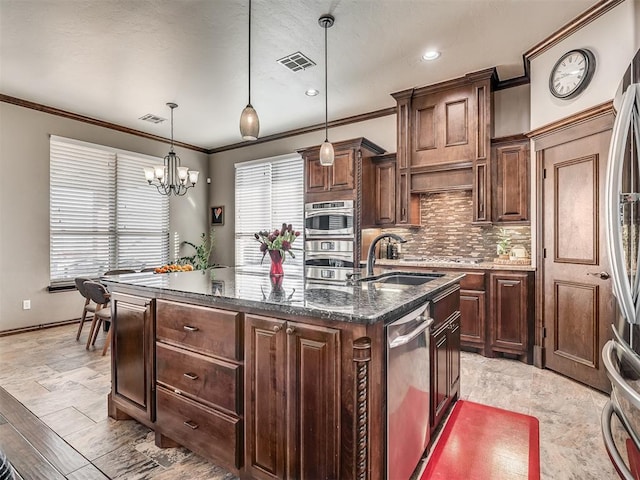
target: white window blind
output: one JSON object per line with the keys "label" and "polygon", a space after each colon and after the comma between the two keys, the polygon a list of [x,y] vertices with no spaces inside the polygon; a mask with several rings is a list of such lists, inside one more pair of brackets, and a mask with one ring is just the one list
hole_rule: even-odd
{"label": "white window blind", "polygon": [[[258,231],[280,229],[283,223],[291,224],[294,229],[300,231],[301,235],[293,244],[292,250],[296,258],[292,258],[287,254],[285,265],[295,265],[302,266],[303,254],[303,191],[304,183],[302,158],[298,155],[287,155],[287,156],[250,162],[236,165],[235,182],[235,266],[246,266],[259,265],[262,258],[258,243],[253,235]],[[266,258],[261,269],[268,270],[270,263]]]}
{"label": "white window blind", "polygon": [[71,284],[76,276],[98,276],[111,269],[120,268],[139,268],[163,264],[168,261],[169,241],[169,208],[168,199],[149,186],[144,179],[142,167],[162,160],[54,136],[50,138],[50,282],[52,286]]}
{"label": "white window blind", "polygon": [[151,167],[162,162],[155,158],[138,156],[118,152],[117,157],[116,219],[117,223],[117,252],[116,259],[118,268],[141,268],[162,265],[168,263],[169,253],[169,200],[167,196],[159,194],[156,188],[150,187],[142,174],[144,167]]}

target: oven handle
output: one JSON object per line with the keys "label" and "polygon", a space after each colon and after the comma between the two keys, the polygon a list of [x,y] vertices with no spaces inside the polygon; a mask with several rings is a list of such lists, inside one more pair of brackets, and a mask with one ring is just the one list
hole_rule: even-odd
{"label": "oven handle", "polygon": [[305,212],[305,218],[312,218],[317,216],[332,215],[343,215],[353,217],[355,211],[351,208],[344,209],[320,210],[309,211]]}
{"label": "oven handle", "polygon": [[389,350],[407,344],[431,326],[434,320],[430,318],[425,319],[422,315],[418,318],[425,320],[417,326],[414,330],[407,334],[402,336],[396,337],[389,345]]}

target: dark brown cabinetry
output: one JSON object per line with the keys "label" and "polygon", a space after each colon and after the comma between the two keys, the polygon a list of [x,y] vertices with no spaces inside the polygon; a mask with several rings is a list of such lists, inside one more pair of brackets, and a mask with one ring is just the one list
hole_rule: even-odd
{"label": "dark brown cabinetry", "polygon": [[460,295],[461,331],[461,344],[465,346],[477,348],[479,352],[484,355],[485,351],[485,313],[486,309],[485,304],[485,292],[481,291],[462,290]]}
{"label": "dark brown cabinetry", "polygon": [[215,458],[221,463],[233,469],[238,469],[242,466],[243,414],[242,390],[243,372],[242,313],[161,300],[157,300],[156,309],[157,420],[156,431],[156,443],[161,446],[167,445],[167,438],[209,458]]}
{"label": "dark brown cabinetry", "polygon": [[532,318],[533,302],[532,293],[529,287],[529,274],[525,273],[506,272],[490,273],[491,293],[491,351],[515,354],[528,363],[532,362],[531,346],[532,334]]}
{"label": "dark brown cabinetry", "polygon": [[431,360],[432,364],[431,371],[432,376],[431,383],[432,392],[431,397],[431,423],[433,432],[441,422],[450,404],[459,394],[460,366],[460,312],[456,312],[443,323],[435,327],[431,334]]}
{"label": "dark brown cabinetry", "polygon": [[492,153],[494,169],[494,204],[493,222],[527,222],[529,218],[529,139],[517,137],[510,139],[495,140],[492,147]]}
{"label": "dark brown cabinetry", "polygon": [[360,173],[362,168],[361,163],[362,159],[381,154],[385,151],[365,138],[358,138],[333,144],[335,153],[333,166],[324,166],[320,164],[319,156],[320,146],[315,146],[299,151],[305,161],[305,202],[343,199],[355,199],[355,192],[360,186]]}
{"label": "dark brown cabinetry", "polygon": [[252,478],[276,479],[285,478],[339,478],[339,431],[335,427],[340,421],[340,381],[339,377],[340,355],[340,332],[335,329],[247,314],[245,348],[247,355],[245,404],[246,420],[246,434],[245,469]]}
{"label": "dark brown cabinetry", "polygon": [[[373,157],[371,157],[371,173],[372,181],[367,182],[363,182],[363,199],[367,198],[369,205],[365,205],[363,211],[363,228],[372,227],[394,226],[396,215],[395,209],[396,195],[396,154],[386,154]],[[373,221],[371,219],[371,204],[373,207]],[[364,166],[365,172],[368,167]]]}
{"label": "dark brown cabinetry", "polygon": [[436,430],[442,420],[449,406],[459,396],[460,362],[460,313],[459,309],[460,287],[457,285],[434,297],[431,307],[431,314],[434,320],[431,330],[430,345],[431,376],[430,380],[431,396],[430,424],[432,433]]}
{"label": "dark brown cabinetry", "polygon": [[491,84],[495,73],[492,68],[449,81],[392,94],[397,102],[397,117],[398,145],[397,152],[396,223],[401,224],[419,224],[420,218],[418,194],[461,189],[473,189],[473,222],[478,223],[490,223],[491,207],[490,145],[492,113]]}
{"label": "dark brown cabinetry", "polygon": [[111,348],[112,362],[112,389],[108,399],[109,416],[116,419],[133,418],[148,426],[152,425],[155,419],[154,372],[154,340],[153,335],[154,327],[153,306],[154,300],[115,292],[112,296],[114,320],[111,327],[113,331]]}

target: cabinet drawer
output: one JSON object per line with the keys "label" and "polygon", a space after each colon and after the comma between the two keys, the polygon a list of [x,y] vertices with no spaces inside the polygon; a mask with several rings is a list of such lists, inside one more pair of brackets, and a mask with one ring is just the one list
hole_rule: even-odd
{"label": "cabinet drawer", "polygon": [[485,291],[485,272],[464,272],[465,276],[460,280],[460,285],[461,289],[468,290]]}
{"label": "cabinet drawer", "polygon": [[241,366],[229,363],[160,343],[156,343],[157,381],[172,389],[178,389],[184,394],[204,403],[208,403],[238,415],[241,413],[240,389],[242,372]]}
{"label": "cabinet drawer", "polygon": [[460,299],[460,286],[456,284],[437,294],[433,299],[431,307],[431,315],[434,320],[434,328],[449,318],[454,312],[459,311]]}
{"label": "cabinet drawer", "polygon": [[241,313],[168,301],[158,300],[156,309],[157,321],[156,339],[179,345],[210,355],[214,355],[238,361],[242,360],[242,336]]}
{"label": "cabinet drawer", "polygon": [[157,416],[156,429],[169,438],[189,449],[207,458],[213,459],[236,469],[240,467],[241,450],[240,441],[241,437],[242,423],[240,419],[225,415],[160,387],[157,390]]}

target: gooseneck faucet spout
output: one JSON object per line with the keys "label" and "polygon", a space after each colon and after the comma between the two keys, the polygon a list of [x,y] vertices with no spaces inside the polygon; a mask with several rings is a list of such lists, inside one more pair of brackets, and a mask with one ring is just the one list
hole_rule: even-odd
{"label": "gooseneck faucet spout", "polygon": [[369,247],[367,258],[367,276],[372,276],[375,259],[375,248],[377,244],[381,239],[386,238],[390,238],[395,240],[400,243],[406,243],[407,241],[402,237],[396,234],[392,233],[385,233],[376,237],[371,243]]}

